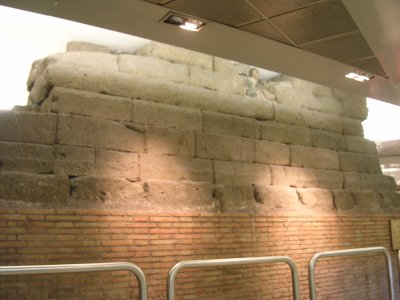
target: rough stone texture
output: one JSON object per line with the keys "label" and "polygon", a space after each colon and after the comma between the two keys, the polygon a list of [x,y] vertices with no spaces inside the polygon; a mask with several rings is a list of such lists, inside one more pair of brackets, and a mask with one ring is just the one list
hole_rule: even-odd
{"label": "rough stone texture", "polygon": [[364,132],[363,129],[362,123],[358,119],[348,118],[343,117],[342,119],[343,125],[343,134],[347,135],[351,135],[363,137]]}
{"label": "rough stone texture", "polygon": [[130,181],[137,181],[139,178],[139,161],[138,154],[136,153],[123,152],[107,150],[100,149],[96,149],[95,156],[95,164],[94,173],[96,176],[100,176],[118,178],[124,178]]}
{"label": "rough stone texture", "polygon": [[313,188],[310,188],[306,189],[297,189],[299,199],[304,206],[310,209],[333,210],[334,208],[333,201],[333,197],[330,191],[323,189]]}
{"label": "rough stone texture", "polygon": [[297,193],[295,189],[287,187],[275,186],[271,186],[267,187],[263,186],[256,186],[254,193],[255,201],[260,204],[262,209],[270,210],[279,209],[290,210],[294,210],[299,209],[300,205]]}
{"label": "rough stone texture", "polygon": [[309,128],[294,126],[295,125],[282,124],[277,122],[271,121],[262,122],[262,139],[270,141],[290,144],[310,146],[312,143],[311,131]]}
{"label": "rough stone texture", "polygon": [[203,68],[195,66],[189,66],[189,84],[195,86],[209,89],[218,91],[222,93],[235,94],[243,95],[245,90],[244,79],[240,75],[224,73],[219,73],[203,69]]}
{"label": "rough stone texture", "polygon": [[179,181],[183,180],[207,182],[212,183],[213,181],[213,177],[212,162],[208,160],[161,155],[141,154],[140,157],[140,178],[143,180],[175,180]]}
{"label": "rough stone texture", "polygon": [[321,188],[330,189],[342,189],[344,186],[344,177],[343,173],[339,171],[325,170],[314,170],[317,180],[317,187]]}
{"label": "rough stone texture", "polygon": [[157,57],[161,59],[184,64],[199,66],[208,70],[212,70],[213,64],[213,57],[209,55],[200,53],[198,52],[176,47],[165,44],[154,42],[150,42],[144,46],[136,51],[135,55]]}
{"label": "rough stone texture", "polygon": [[0,141],[8,141],[29,143],[46,144],[50,145],[54,144],[56,131],[57,115],[53,114],[40,114],[28,112],[6,111],[0,111]]}
{"label": "rough stone texture", "polygon": [[360,190],[362,186],[360,173],[354,172],[344,172],[344,189],[347,190]]}
{"label": "rough stone texture", "polygon": [[253,119],[220,113],[203,111],[203,131],[217,134],[221,134],[237,136],[259,139],[261,135],[261,127],[260,122]]}
{"label": "rough stone texture", "polygon": [[377,155],[377,145],[372,141],[365,139],[361,137],[349,136],[345,136],[346,140],[347,147],[347,151],[352,152],[354,152],[366,154],[373,154]]}
{"label": "rough stone texture", "polygon": [[366,189],[376,191],[395,191],[396,189],[396,183],[393,177],[379,174],[361,174],[361,179],[362,189]]}
{"label": "rough stone texture", "polygon": [[367,156],[360,154],[348,152],[339,152],[340,165],[340,169],[343,171],[364,172],[368,172],[369,168],[369,160],[368,156]]}
{"label": "rough stone texture", "polygon": [[272,185],[294,187],[303,188],[318,187],[318,179],[314,169],[302,168],[297,168],[278,166],[271,166]]}
{"label": "rough stone texture", "polygon": [[215,184],[239,184],[258,185],[263,186],[271,184],[271,175],[269,166],[260,164],[222,161],[214,161]]}
{"label": "rough stone texture", "polygon": [[224,185],[217,185],[215,189],[215,197],[219,203],[220,210],[221,212],[234,211],[254,211],[256,203],[254,199],[254,192],[252,187],[248,185],[240,185],[226,184]]}
{"label": "rough stone texture", "polygon": [[235,73],[239,73],[235,71],[235,69],[233,63],[229,60],[214,56],[213,59],[213,71],[217,72],[230,74]]}
{"label": "rough stone texture", "polygon": [[108,53],[110,52],[109,48],[104,46],[92,43],[85,42],[79,41],[71,41],[67,43],[66,50],[67,52],[78,51],[86,51],[99,52]]}
{"label": "rough stone texture", "polygon": [[341,117],[332,114],[314,111],[309,110],[304,114],[308,115],[305,118],[307,125],[312,128],[326,130],[339,133],[342,134],[343,130],[343,121]]}
{"label": "rough stone texture", "polygon": [[304,167],[322,169],[339,170],[339,160],[338,153],[332,150],[320,148],[308,147],[295,145],[291,145],[290,148],[291,157],[290,161],[290,165],[296,167]]}
{"label": "rough stone texture", "polygon": [[339,210],[345,210],[343,211],[354,209],[355,205],[353,195],[351,191],[339,190],[335,190],[331,192],[333,193],[333,199],[335,208]]}
{"label": "rough stone texture", "polygon": [[379,193],[373,191],[367,190],[360,190],[356,191],[353,191],[354,200],[357,207],[358,208],[362,210],[379,210],[382,206],[382,199]]}
{"label": "rough stone texture", "polygon": [[164,60],[152,57],[139,56],[133,55],[119,55],[119,63],[120,71],[141,77],[147,77],[165,79],[180,83],[189,84],[189,73],[188,66],[184,64],[178,63],[174,63],[168,62]]}
{"label": "rough stone texture", "polygon": [[301,108],[295,109],[294,110],[293,105],[281,104],[275,104],[274,107],[274,119],[275,121],[293,125],[306,126],[307,122],[306,117],[307,117],[306,110]]}
{"label": "rough stone texture", "polygon": [[270,164],[277,165],[289,165],[290,159],[290,150],[288,145],[282,143],[263,141],[255,141],[255,162],[260,163]]}
{"label": "rough stone texture", "polygon": [[185,130],[201,131],[202,127],[202,117],[200,109],[195,109],[170,105],[149,102],[147,101],[133,100],[133,120],[135,123],[144,124],[150,126],[164,127],[175,128]]}
{"label": "rough stone texture", "polygon": [[319,130],[313,130],[311,131],[312,137],[312,146],[317,147],[330,149],[335,150],[346,150],[346,141],[344,137],[340,134],[327,131]]}
{"label": "rough stone texture", "polygon": [[106,202],[111,205],[118,207],[119,204],[127,202],[130,203],[143,203],[144,189],[141,183],[133,183],[125,179],[105,177],[93,176],[82,176],[70,180],[71,188],[71,198],[78,199],[83,201],[98,202]]}
{"label": "rough stone texture", "polygon": [[54,173],[72,176],[77,176],[88,175],[92,173],[94,168],[95,156],[95,148],[90,148],[80,147],[65,145],[55,145],[53,150],[54,160]]}
{"label": "rough stone texture", "polygon": [[188,211],[186,210],[203,211],[216,211],[218,207],[217,203],[213,197],[213,185],[206,183],[179,181],[181,182],[162,180],[150,180],[145,182],[144,186],[147,193],[146,199],[150,207],[154,210],[181,210]]}
{"label": "rough stone texture", "polygon": [[221,135],[217,135],[202,133],[196,133],[196,156],[202,158],[224,160],[234,161],[249,162],[254,162],[255,158],[254,145],[254,140],[245,138],[236,137]]}
{"label": "rough stone texture", "polygon": [[0,172],[8,171],[23,172],[43,174],[44,173],[52,173],[53,169],[53,151],[52,147],[48,145],[7,142],[0,142]]}
{"label": "rough stone texture", "polygon": [[168,128],[149,128],[145,130],[145,136],[146,152],[149,153],[154,154],[177,155],[185,157],[195,157],[195,135],[193,132],[187,131],[176,130]]}
{"label": "rough stone texture", "polygon": [[366,98],[364,97],[338,90],[334,89],[333,90],[334,97],[341,100],[343,104],[344,113],[346,117],[356,118],[360,120],[364,120],[366,119],[368,114],[368,110],[366,100]]}
{"label": "rough stone texture", "polygon": [[65,114],[79,115],[88,116],[96,118],[107,119],[119,121],[128,121],[132,120],[132,100],[127,98],[112,96],[66,88],[58,87],[54,87],[42,106],[42,110]]}
{"label": "rough stone texture", "polygon": [[143,152],[144,146],[144,135],[128,128],[121,124],[113,121],[104,120],[78,116],[62,115],[58,115],[57,138],[57,143],[61,144],[81,146],[133,152]]}
{"label": "rough stone texture", "polygon": [[0,175],[0,199],[15,200],[30,202],[38,202],[51,204],[57,202],[63,202],[69,197],[69,182],[67,176],[57,175],[43,175],[26,173],[10,172],[2,172]]}
{"label": "rough stone texture", "polygon": [[367,155],[368,159],[368,173],[382,174],[382,170],[380,166],[379,157],[376,155]]}

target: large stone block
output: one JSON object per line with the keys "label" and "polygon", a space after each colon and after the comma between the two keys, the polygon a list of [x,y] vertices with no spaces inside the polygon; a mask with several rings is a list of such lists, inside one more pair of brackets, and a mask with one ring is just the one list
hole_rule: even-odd
{"label": "large stone block", "polygon": [[382,174],[382,170],[380,166],[379,156],[377,155],[368,155],[368,173],[381,174]]}
{"label": "large stone block", "polygon": [[95,176],[86,176],[70,179],[71,188],[71,197],[78,200],[94,202],[101,202],[109,204],[111,206],[120,207],[120,204],[127,203],[133,204],[137,203],[141,204],[144,200],[144,196],[145,192],[142,184],[134,183],[124,179],[118,178],[111,178]]}
{"label": "large stone block", "polygon": [[364,97],[349,93],[335,89],[333,89],[334,97],[342,101],[343,105],[344,111],[345,116],[353,118],[356,118],[360,120],[364,120],[366,119],[368,114],[368,110],[366,100],[366,98]]}
{"label": "large stone block", "polygon": [[380,210],[382,207],[382,199],[379,193],[369,190],[358,190],[352,192],[353,194],[354,200],[356,205],[358,209],[365,210]]}
{"label": "large stone block", "polygon": [[345,172],[343,173],[344,177],[344,189],[347,190],[361,190],[362,186],[360,173],[354,172]]}
{"label": "large stone block", "polygon": [[336,115],[322,112],[314,111],[309,111],[305,112],[305,118],[306,124],[310,127],[314,129],[320,129],[335,132],[342,134],[343,130],[343,122],[342,118]]}
{"label": "large stone block", "polygon": [[254,196],[256,202],[260,204],[260,209],[272,210],[277,209],[292,210],[297,210],[300,206],[298,195],[296,189],[287,187],[277,186],[268,186],[270,187],[262,186],[255,186]]}
{"label": "large stone block", "polygon": [[236,73],[238,74],[239,73],[235,71],[234,64],[229,60],[214,56],[213,59],[213,71],[221,73],[231,74]]}
{"label": "large stone block", "polygon": [[361,121],[357,119],[344,117],[342,118],[343,126],[343,134],[347,135],[351,135],[363,137],[364,133],[363,127]]}
{"label": "large stone block", "polygon": [[253,188],[249,185],[236,185],[225,184],[221,185],[216,186],[214,195],[218,202],[219,206],[221,212],[246,211],[250,212],[255,210],[256,204],[254,197],[254,192]]}
{"label": "large stone block", "polygon": [[57,118],[56,114],[49,114],[25,112],[9,111],[0,111],[0,140],[4,141],[23,142],[28,143],[47,144],[52,145],[55,141]]}
{"label": "large stone block", "polygon": [[33,144],[9,142],[4,142],[0,141],[0,172],[9,171],[36,173],[52,173],[53,169],[53,148],[48,145]]}
{"label": "large stone block", "polygon": [[321,130],[312,130],[312,145],[315,147],[325,148],[335,150],[346,150],[346,142],[344,137],[340,134],[332,132]]}
{"label": "large stone block", "polygon": [[317,187],[321,188],[330,189],[342,189],[344,186],[344,176],[342,172],[329,170],[315,169],[315,173],[317,180]]}
{"label": "large stone block", "polygon": [[341,190],[334,190],[333,192],[332,190],[334,204],[336,209],[341,210],[350,210],[354,208],[355,206],[354,197],[353,199],[353,194],[351,191]]}
{"label": "large stone block", "polygon": [[107,119],[121,121],[132,121],[132,100],[127,98],[105,95],[97,93],[59,87],[54,87],[42,106],[42,109],[58,113],[80,115],[103,119]]}
{"label": "large stone block", "polygon": [[92,173],[94,168],[95,156],[95,148],[80,147],[65,145],[54,145],[54,171],[56,174],[60,174],[72,176],[77,176],[88,175]]}
{"label": "large stone block", "polygon": [[315,169],[302,168],[298,168],[279,166],[271,166],[272,185],[302,188],[319,187],[318,179],[316,174]]}
{"label": "large stone block", "polygon": [[295,145],[290,145],[290,153],[291,157],[290,161],[290,165],[296,167],[301,167],[321,169],[339,170],[339,157],[337,151],[327,149],[310,147]]}
{"label": "large stone block", "polygon": [[204,183],[184,181],[176,182],[177,181],[157,180],[150,180],[145,182],[145,188],[147,192],[147,196],[146,196],[149,207],[152,211],[197,211],[217,211],[218,207],[217,202],[213,197],[213,185],[208,183]]}
{"label": "large stone block", "polygon": [[209,132],[213,133],[237,136],[259,139],[261,135],[261,127],[260,122],[253,119],[247,118],[226,114],[219,113],[215,112],[211,112],[203,111],[203,129],[205,132]]}
{"label": "large stone block", "polygon": [[189,108],[152,102],[137,100],[133,100],[133,122],[140,124],[143,124],[151,126],[166,127],[174,128],[183,130],[202,131],[202,118],[201,111],[198,109]]}
{"label": "large stone block", "polygon": [[202,133],[196,133],[196,156],[202,158],[234,161],[251,162],[255,162],[254,140],[245,138],[228,136],[222,135],[217,135]]}
{"label": "large stone block", "polygon": [[361,174],[361,179],[362,189],[366,189],[376,191],[395,191],[396,189],[396,183],[394,178],[395,177],[378,174],[367,174],[363,173],[365,174]]}
{"label": "large stone block", "polygon": [[261,163],[277,165],[289,165],[290,159],[290,149],[288,145],[276,142],[260,141],[255,141],[255,160],[257,163]]}
{"label": "large stone block", "polygon": [[310,209],[325,210],[329,211],[334,209],[333,201],[333,197],[330,191],[325,189],[311,188],[305,189],[297,189],[298,196],[300,201],[305,207]]}
{"label": "large stone block", "polygon": [[213,179],[212,161],[192,158],[187,158],[176,156],[141,154],[139,162],[140,164],[140,178],[143,180],[172,180],[179,181],[184,180],[193,181],[197,181],[213,183],[214,177]]}
{"label": "large stone block", "polygon": [[305,109],[300,108],[296,106],[284,104],[275,104],[274,107],[274,120],[278,122],[289,124],[302,126],[306,126],[307,124],[306,118],[307,116]]}
{"label": "large stone block", "polygon": [[193,132],[170,129],[171,128],[158,128],[147,128],[145,131],[145,136],[146,152],[152,154],[179,155],[177,156],[194,157],[195,155],[195,135]]}
{"label": "large stone block", "polygon": [[58,116],[57,137],[57,143],[60,144],[99,148],[132,152],[143,152],[144,148],[144,135],[133,130],[117,122],[92,118],[79,116],[60,115]]}
{"label": "large stone block", "polygon": [[115,151],[99,149],[96,149],[95,156],[95,163],[94,174],[98,176],[111,177],[115,178],[115,177],[128,179],[130,181],[137,181],[139,178],[139,161],[138,154],[134,153]]}
{"label": "large stone block", "polygon": [[308,146],[312,144],[311,130],[309,128],[280,123],[272,121],[266,121],[262,123],[262,139],[264,140],[283,143],[289,144],[302,145]]}
{"label": "large stone block", "polygon": [[110,49],[108,47],[92,43],[77,41],[71,41],[67,43],[66,50],[67,52],[78,51],[84,51],[97,52],[110,53]]}
{"label": "large stone block", "polygon": [[185,49],[156,42],[150,42],[144,46],[136,51],[136,55],[155,57],[169,61],[191,65],[199,66],[208,70],[212,70],[213,64],[213,57],[209,55],[190,50]]}
{"label": "large stone block", "polygon": [[377,145],[372,141],[365,139],[361,137],[353,136],[345,136],[346,140],[347,147],[347,151],[352,152],[354,152],[366,154],[372,154],[377,155]]}
{"label": "large stone block", "polygon": [[10,172],[0,173],[0,199],[11,200],[15,200],[29,202],[38,202],[45,203],[50,205],[56,202],[60,203],[66,201],[69,195],[69,182],[67,176],[57,175],[43,175],[26,173]]}
{"label": "large stone block", "polygon": [[356,153],[348,152],[339,152],[340,165],[340,169],[343,171],[362,172],[368,172],[369,166],[369,158],[368,156]]}
{"label": "large stone block", "polygon": [[144,77],[157,78],[174,81],[174,82],[188,84],[189,82],[189,73],[188,66],[184,64],[178,63],[173,63],[153,57],[149,57],[133,55],[123,54],[119,56],[119,64],[121,72],[129,73],[139,77]]}
{"label": "large stone block", "polygon": [[270,168],[268,165],[249,163],[236,162],[226,161],[214,161],[215,184],[243,184],[265,186],[271,184],[271,177]]}

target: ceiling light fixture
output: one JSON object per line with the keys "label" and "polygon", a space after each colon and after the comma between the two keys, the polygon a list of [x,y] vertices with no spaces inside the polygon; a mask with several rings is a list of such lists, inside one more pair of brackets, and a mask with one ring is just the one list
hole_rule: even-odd
{"label": "ceiling light fixture", "polygon": [[360,82],[364,82],[369,80],[373,78],[373,76],[374,75],[370,74],[363,73],[359,71],[352,71],[354,72],[350,72],[345,75],[346,78],[352,79]]}
{"label": "ceiling light fixture", "polygon": [[192,31],[198,31],[206,25],[207,24],[203,21],[189,17],[184,16],[173,13],[169,13],[161,20],[162,22],[173,25],[178,26],[182,29]]}

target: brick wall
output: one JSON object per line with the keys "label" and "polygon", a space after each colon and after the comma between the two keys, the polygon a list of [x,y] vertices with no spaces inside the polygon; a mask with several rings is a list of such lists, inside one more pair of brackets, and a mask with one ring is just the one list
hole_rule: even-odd
{"label": "brick wall", "polygon": [[[284,214],[280,215],[256,215],[244,213],[140,213],[135,211],[79,210],[1,210],[0,265],[17,265],[125,261],[133,262],[143,269],[147,277],[149,289],[149,299],[166,299],[165,285],[169,269],[176,263],[183,260],[217,258],[280,255],[290,255],[299,267],[300,282],[302,299],[308,299],[308,287],[307,266],[310,258],[315,252],[338,249],[381,245],[390,249],[390,215],[335,215],[331,214],[309,215]],[[225,267],[196,270],[190,269],[177,275],[177,299],[291,299],[290,270],[285,264],[229,268]],[[0,299],[48,299],[107,299],[136,298],[138,292],[134,277],[124,272],[64,275],[4,277],[0,278]],[[383,257],[374,255],[360,258],[346,259],[342,262],[334,259],[322,260],[317,264],[317,288],[320,299],[388,299],[385,263]],[[393,264],[396,271],[396,253],[392,252]],[[397,274],[395,285],[398,291]]]}

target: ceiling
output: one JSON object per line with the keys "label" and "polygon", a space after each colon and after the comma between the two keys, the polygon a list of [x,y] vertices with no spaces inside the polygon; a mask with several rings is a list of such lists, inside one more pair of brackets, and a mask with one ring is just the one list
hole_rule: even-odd
{"label": "ceiling", "polygon": [[[386,0],[145,0],[0,0],[0,4],[73,20],[191,49],[241,62],[352,92],[365,96],[400,105],[400,34],[400,1]],[[184,32],[177,27],[159,22],[170,11],[201,18],[208,23],[199,33]],[[361,83],[345,78],[344,74],[356,70],[370,73],[375,77],[367,83]]]}

